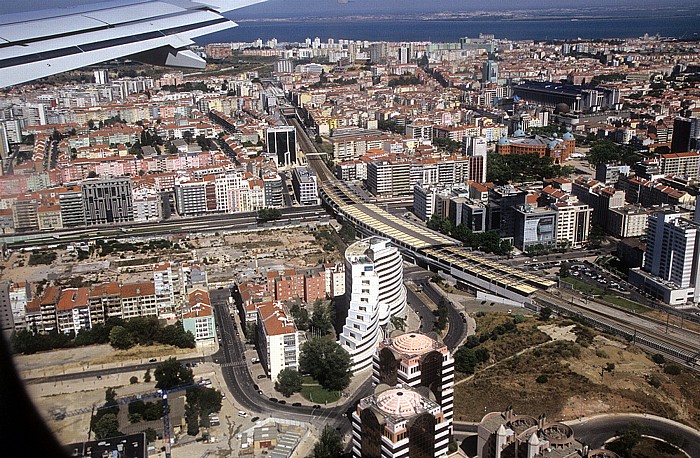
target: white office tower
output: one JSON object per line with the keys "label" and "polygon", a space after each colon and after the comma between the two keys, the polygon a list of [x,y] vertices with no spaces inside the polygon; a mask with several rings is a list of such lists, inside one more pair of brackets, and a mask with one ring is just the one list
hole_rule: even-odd
{"label": "white office tower", "polygon": [[350,353],[352,360],[352,371],[357,372],[371,366],[374,353],[383,337],[382,327],[387,327],[392,316],[405,318],[407,314],[406,303],[406,291],[403,282],[403,268],[401,256],[397,248],[389,245],[389,240],[377,237],[370,237],[350,245],[345,252],[346,298],[349,305],[348,315],[340,337],[340,344]]}

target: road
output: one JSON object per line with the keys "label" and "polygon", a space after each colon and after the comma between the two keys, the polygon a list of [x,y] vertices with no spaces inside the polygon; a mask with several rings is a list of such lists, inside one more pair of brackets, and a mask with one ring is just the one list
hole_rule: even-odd
{"label": "road", "polygon": [[307,206],[280,209],[281,218],[275,221],[264,223],[257,223],[255,212],[227,214],[218,214],[184,218],[176,218],[159,222],[155,225],[154,222],[126,224],[117,227],[113,225],[108,227],[96,226],[67,229],[49,232],[32,232],[0,237],[0,242],[4,242],[13,247],[34,246],[72,242],[76,241],[143,236],[143,237],[183,233],[239,231],[270,228],[288,224],[305,224],[317,222],[329,218],[321,206]]}
{"label": "road", "polygon": [[660,438],[671,442],[680,447],[692,457],[700,457],[700,432],[667,419],[648,415],[614,414],[589,418],[585,418],[580,422],[576,421],[566,422],[573,429],[576,439],[595,448],[600,448],[604,442],[614,436],[618,431],[622,431],[632,423],[636,423],[641,426],[644,434]]}
{"label": "road", "polygon": [[343,435],[350,431],[351,425],[346,415],[347,409],[355,405],[356,401],[372,393],[371,378],[364,382],[354,395],[342,405],[330,408],[314,408],[310,406],[294,406],[287,404],[280,404],[271,400],[265,396],[259,394],[246,364],[243,345],[240,338],[236,338],[236,326],[229,314],[228,303],[229,289],[210,290],[210,295],[218,327],[227,341],[213,357],[221,362],[224,380],[232,395],[242,407],[253,412],[294,420],[307,421],[321,428],[327,425],[338,428]]}
{"label": "road", "polygon": [[[423,325],[422,330],[425,332],[431,331],[436,319],[431,310],[424,301],[427,299],[437,305],[442,298],[439,294],[432,286],[429,279],[436,274],[417,266],[408,266],[404,268],[404,277],[412,281],[417,285],[422,285],[422,292],[416,292],[407,287],[409,303],[423,320]],[[454,351],[459,343],[466,337],[467,327],[457,309],[448,305],[448,330],[442,341],[453,351]]]}

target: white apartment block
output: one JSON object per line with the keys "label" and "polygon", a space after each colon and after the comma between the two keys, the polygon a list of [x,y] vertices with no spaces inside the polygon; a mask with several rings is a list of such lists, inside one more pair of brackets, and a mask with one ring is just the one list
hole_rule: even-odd
{"label": "white apartment block", "polygon": [[351,355],[353,372],[357,372],[370,366],[375,351],[383,335],[382,327],[387,326],[391,316],[405,318],[407,313],[406,292],[403,282],[403,269],[402,258],[397,248],[389,245],[389,240],[377,237],[371,237],[354,243],[348,247],[345,254],[346,296],[349,307],[347,319],[340,337],[340,343]]}
{"label": "white apartment block", "polygon": [[576,201],[572,202],[559,201],[550,206],[556,211],[556,244],[560,246],[567,246],[571,248],[581,248],[588,241],[590,228],[590,221],[592,210],[588,205]]}
{"label": "white apartment block", "polygon": [[280,371],[288,368],[298,370],[299,354],[300,349],[298,332],[291,317],[283,303],[279,302],[261,304],[257,309],[257,315],[258,349],[261,361],[271,380],[275,381]]}

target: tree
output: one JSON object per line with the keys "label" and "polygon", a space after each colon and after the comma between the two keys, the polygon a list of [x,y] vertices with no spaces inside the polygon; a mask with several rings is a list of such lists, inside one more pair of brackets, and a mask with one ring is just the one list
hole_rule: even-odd
{"label": "tree", "polygon": [[603,139],[594,142],[591,147],[587,155],[587,160],[592,164],[596,165],[602,163],[618,162],[623,160],[623,148],[610,140]]}
{"label": "tree", "polygon": [[349,353],[333,340],[322,338],[315,338],[308,341],[303,345],[300,357],[300,368],[301,372],[310,374],[320,385],[329,390],[341,390],[347,387],[350,382],[350,378],[352,374],[350,370],[351,364],[351,359]]}
{"label": "tree", "polygon": [[330,311],[328,307],[326,307],[319,299],[314,306],[314,310],[310,322],[310,327],[314,330],[319,334],[325,335],[332,326],[332,321]]}
{"label": "tree", "polygon": [[131,377],[130,378],[130,384],[137,384],[138,382],[138,378],[137,376],[133,376]]}
{"label": "tree", "polygon": [[150,383],[151,379],[150,367],[145,373],[143,377],[144,384],[145,383]]}
{"label": "tree", "polygon": [[652,356],[652,361],[657,364],[660,365],[664,364],[665,363],[665,359],[664,355],[660,354],[657,353]]}
{"label": "tree", "polygon": [[395,327],[394,328],[400,331],[405,331],[406,325],[406,318],[404,318],[396,316],[392,316],[390,319],[391,324]]}
{"label": "tree", "polygon": [[157,438],[157,433],[153,428],[149,427],[144,431],[146,436],[146,439],[148,443],[154,443]]}
{"label": "tree", "polygon": [[176,358],[172,357],[157,366],[154,372],[156,383],[155,387],[158,389],[166,389],[182,385],[192,384],[194,379],[193,377],[192,370],[183,366]]}
{"label": "tree", "polygon": [[119,430],[119,425],[118,420],[116,414],[112,413],[107,413],[100,417],[95,423],[93,429],[96,439],[100,440],[103,439],[123,435]]}
{"label": "tree", "polygon": [[544,321],[546,321],[550,319],[553,312],[553,310],[549,307],[545,307],[540,310],[540,319]]}
{"label": "tree", "polygon": [[109,334],[110,344],[113,347],[117,349],[127,349],[133,346],[134,343],[130,334],[127,329],[122,326],[116,326],[112,328]]}
{"label": "tree", "polygon": [[618,439],[611,443],[606,444],[606,448],[625,458],[633,458],[633,450],[640,441],[642,434],[642,428],[639,424],[632,422],[623,430],[618,432]]}
{"label": "tree", "polygon": [[116,398],[116,393],[117,395],[115,388],[109,387],[108,387],[105,392],[105,406],[115,406],[117,405]]}
{"label": "tree", "polygon": [[312,457],[315,458],[340,458],[343,453],[343,447],[340,435],[330,426],[326,425],[322,431],[320,439],[314,446]]}
{"label": "tree", "polygon": [[296,370],[288,368],[279,372],[275,385],[275,389],[286,397],[288,397],[297,392],[301,391],[302,385],[302,375]]}
{"label": "tree", "polygon": [[275,220],[281,218],[281,214],[280,210],[273,208],[264,208],[257,211],[257,217],[260,222],[267,222]]}
{"label": "tree", "polygon": [[346,221],[344,221],[341,228],[339,232],[340,237],[345,243],[349,243],[355,240],[356,234],[355,227],[354,229],[353,225]]}
{"label": "tree", "polygon": [[455,369],[459,372],[466,374],[473,374],[477,365],[477,359],[474,350],[463,346],[454,354],[455,364]]}

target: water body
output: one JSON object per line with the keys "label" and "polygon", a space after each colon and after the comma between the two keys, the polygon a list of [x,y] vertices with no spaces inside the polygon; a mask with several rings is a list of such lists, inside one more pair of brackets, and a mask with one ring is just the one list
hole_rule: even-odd
{"label": "water body", "polygon": [[265,41],[273,38],[286,42],[303,42],[305,38],[319,37],[325,42],[328,38],[379,41],[412,41],[457,42],[460,37],[477,37],[480,33],[493,34],[498,38],[506,38],[516,40],[576,39],[623,38],[641,37],[645,34],[691,39],[700,37],[700,13],[674,14],[670,13],[664,16],[647,15],[634,17],[606,17],[569,19],[551,18],[512,20],[462,19],[458,20],[378,20],[320,19],[278,21],[254,20],[239,22],[239,27],[216,33],[197,40],[201,44],[216,42],[252,42],[259,38]]}

